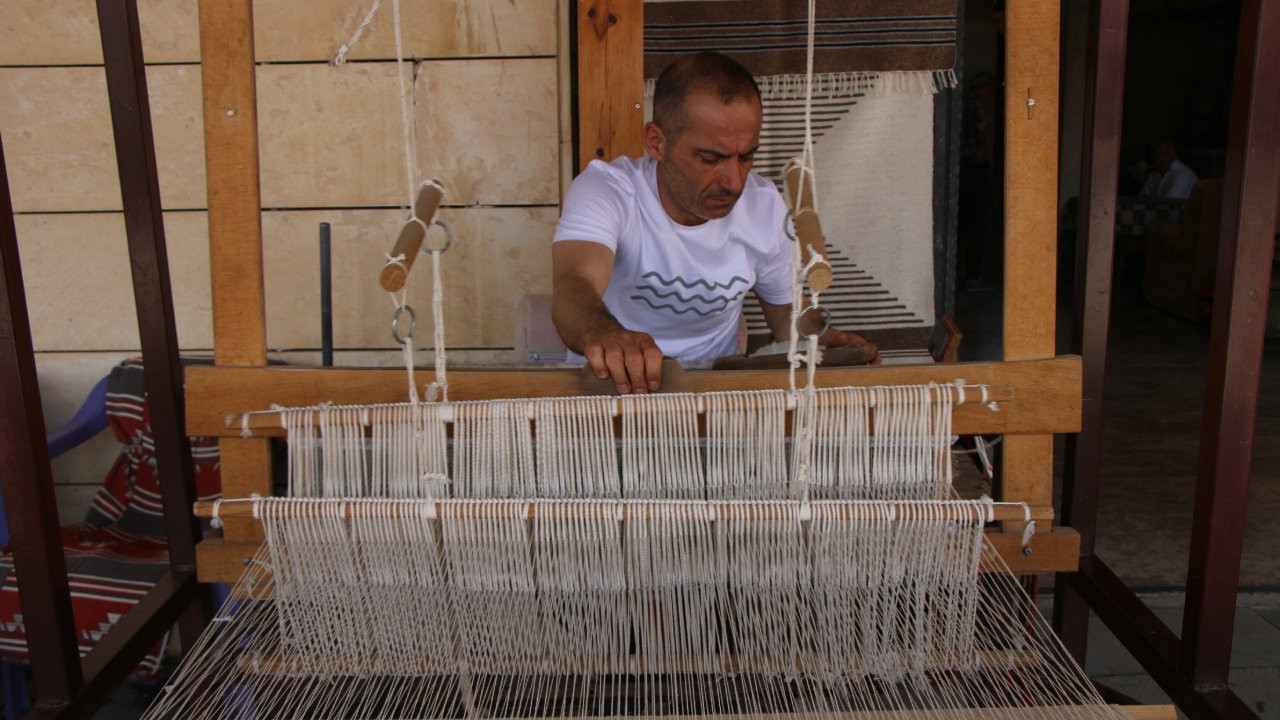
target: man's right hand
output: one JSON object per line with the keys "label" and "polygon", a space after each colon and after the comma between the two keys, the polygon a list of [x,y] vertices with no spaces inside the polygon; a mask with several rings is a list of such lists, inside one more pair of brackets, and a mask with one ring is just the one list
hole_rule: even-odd
{"label": "man's right hand", "polygon": [[593,373],[600,379],[613,378],[618,394],[643,393],[660,390],[663,354],[651,336],[645,333],[618,328],[596,332],[590,332],[584,335],[584,355]]}

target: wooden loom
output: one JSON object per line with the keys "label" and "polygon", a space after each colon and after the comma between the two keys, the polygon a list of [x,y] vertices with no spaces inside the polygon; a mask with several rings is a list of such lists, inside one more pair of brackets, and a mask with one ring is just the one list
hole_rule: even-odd
{"label": "wooden loom", "polygon": [[[1079,432],[1081,424],[1081,362],[1078,356],[1055,356],[1055,312],[1059,9],[1056,3],[1021,2],[1007,9],[1007,126],[1005,306],[1020,309],[1005,316],[1003,360],[995,362],[819,370],[818,386],[862,386],[964,381],[994,387],[1000,395],[998,410],[974,403],[955,406],[954,431],[961,434],[1005,435],[1003,500],[1030,504],[1041,529],[1025,548],[1022,542],[1023,518],[1006,519],[988,538],[1016,574],[1075,570],[1079,554],[1079,536],[1068,527],[1049,527],[1052,515],[1053,433]],[[360,404],[403,401],[404,377],[399,369],[288,368],[267,366],[258,175],[253,38],[251,1],[200,2],[206,158],[210,194],[209,213],[216,366],[190,368],[186,376],[188,434],[220,437],[225,498],[243,498],[272,492],[271,467],[268,430],[247,438],[229,417],[268,405],[299,406],[326,402]],[[581,0],[577,3],[579,162],[639,152],[641,119],[643,0]],[[449,373],[453,400],[577,395],[585,392],[583,373],[563,370],[454,370]],[[225,517],[223,537],[206,539],[197,549],[199,580],[207,582],[235,582],[263,539],[258,524],[250,518]],[[743,370],[669,374],[666,390],[689,392],[778,388],[786,386],[786,371]],[[1133,708],[1133,716],[1165,717],[1166,708]]]}
{"label": "wooden loom", "polygon": [[[1020,309],[1005,316],[1003,361],[958,364],[822,369],[816,380],[820,386],[911,384],[963,380],[999,388],[1006,397],[995,411],[978,404],[957,406],[953,422],[957,434],[1005,434],[1003,500],[1029,503],[1037,516],[1052,515],[1052,435],[1081,429],[1081,363],[1078,356],[1054,356],[1059,13],[1057,3],[1015,3],[1007,10],[1007,129],[1005,306]],[[200,3],[200,22],[214,325],[214,367],[193,367],[186,372],[187,433],[220,437],[224,496],[230,499],[272,494],[269,437],[245,437],[227,417],[271,405],[398,402],[404,399],[403,370],[267,367],[251,0]],[[643,5],[642,0],[582,0],[577,3],[578,61],[579,163],[640,151]],[[452,400],[582,394],[583,374],[564,370],[453,370],[449,376]],[[1011,520],[989,536],[1015,573],[1074,570],[1080,541],[1074,530],[1043,523],[1028,547],[1021,548],[1021,521]],[[198,546],[198,575],[204,582],[234,582],[261,541],[261,531],[252,520],[227,518],[222,538],[209,538]],[[674,391],[738,390],[785,387],[786,371],[744,370],[690,372],[668,378],[664,388]]]}

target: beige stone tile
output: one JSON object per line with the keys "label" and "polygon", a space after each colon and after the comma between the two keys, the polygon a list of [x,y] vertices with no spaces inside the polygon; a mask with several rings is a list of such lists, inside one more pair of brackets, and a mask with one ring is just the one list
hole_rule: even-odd
{"label": "beige stone tile", "polygon": [[[388,329],[395,306],[390,296],[377,285],[379,274],[404,218],[396,210],[275,212],[263,214],[268,344],[273,350],[317,349],[320,338],[318,223],[329,222],[332,227],[333,267],[333,314],[335,347],[342,349],[395,349]],[[440,216],[454,229],[455,245],[444,255],[446,346],[452,348],[510,348],[514,343],[515,307],[525,293],[550,291],[550,239],[557,213],[556,208],[444,208]],[[417,312],[419,325],[414,345],[420,348],[432,345],[430,261],[424,254],[414,262],[407,299]]]}
{"label": "beige stone tile", "polygon": [[[38,351],[137,351],[139,342],[123,216],[117,212],[68,215],[19,215],[16,221],[33,342]],[[207,231],[207,222],[203,213],[165,213],[165,227],[180,347],[186,350],[211,347],[211,326]]]}
{"label": "beige stone tile", "polygon": [[536,59],[445,61],[423,63],[416,85],[417,115],[420,163],[424,175],[442,179],[448,192],[447,203],[478,204],[556,204],[559,198],[557,68],[555,58]]}
{"label": "beige stone tile", "polygon": [[267,208],[381,206],[401,204],[407,196],[399,94],[395,63],[358,63],[336,68],[325,65],[261,65],[257,72],[262,203]]}
{"label": "beige stone tile", "polygon": [[[393,306],[388,296],[377,287],[378,274],[399,230],[403,215],[399,210],[336,210],[314,211],[265,212],[262,217],[265,296],[267,312],[267,345],[272,351],[320,347],[319,223],[327,221],[331,226],[334,329],[336,346],[345,347],[352,342],[346,329],[353,325],[374,324],[385,329]],[[387,335],[379,344],[391,345]]]}
{"label": "beige stone tile", "polygon": [[[101,40],[95,3],[84,0],[0,0],[0,65],[102,64]],[[139,24],[142,35],[144,57],[147,62],[197,62],[199,58],[198,15],[196,0],[139,0]]]}
{"label": "beige stone tile", "polygon": [[196,353],[210,350],[213,346],[211,283],[208,232],[208,217],[206,212],[166,212],[164,216],[170,273],[175,305],[175,313],[180,349],[185,353]]}
{"label": "beige stone tile", "polygon": [[205,177],[204,135],[201,88],[201,70],[199,66],[161,66],[148,68],[148,88],[162,205],[167,209],[195,209],[208,207]]}
{"label": "beige stone tile", "polygon": [[[556,54],[558,0],[407,0],[401,10],[404,57],[454,57],[552,55]],[[86,0],[0,0],[0,65],[50,65],[99,64],[103,61],[95,4]],[[372,3],[358,0],[310,0],[302,13],[297,0],[257,0],[254,4],[254,31],[257,60],[267,62],[329,60],[359,25]],[[197,0],[139,0],[139,16],[146,62],[199,62],[199,24]],[[348,58],[353,59],[395,59],[394,25],[391,2],[387,2]]]}
{"label": "beige stone tile", "polygon": [[14,208],[18,211],[97,210],[120,208],[120,198],[103,71],[99,68],[20,68],[0,70],[0,125],[4,130],[5,153]]}
{"label": "beige stone tile", "polygon": [[[406,196],[405,153],[394,63],[357,63],[334,69],[326,65],[265,65],[258,72],[261,180],[265,208],[389,206],[402,203]],[[445,180],[451,204],[545,204],[558,202],[555,59],[430,61],[422,66],[415,96],[420,173]],[[0,126],[5,128],[6,155],[16,210],[51,212],[119,209],[120,197],[104,77],[101,68],[0,68]],[[149,70],[149,87],[162,200],[166,208],[204,208],[206,201],[199,69],[192,66],[160,66]],[[519,122],[508,122],[513,108],[520,108]],[[477,97],[475,87],[489,89]]]}
{"label": "beige stone tile", "polygon": [[[443,272],[446,303],[445,322],[447,347],[514,347],[516,310],[524,294],[551,292],[550,241],[558,215],[557,208],[469,209],[444,208],[439,217],[454,228],[455,246],[445,254]],[[429,284],[424,273],[418,289],[423,299],[418,302],[425,306]]]}
{"label": "beige stone tile", "polygon": [[[389,206],[406,202],[405,151],[395,63],[355,63],[336,68],[326,65],[266,65],[258,70],[260,148],[263,206],[274,208]],[[415,173],[444,181],[449,204],[550,204],[558,201],[556,64],[554,58],[507,60],[424,61],[418,68],[412,109],[419,160]]]}
{"label": "beige stone tile", "polygon": [[[404,57],[438,57],[555,55],[557,47],[558,0],[409,0],[401,4],[402,41]],[[329,60],[357,28],[373,3],[348,0],[314,0],[300,13],[296,0],[257,0],[254,4],[255,42],[259,61]],[[352,59],[395,59],[393,4],[387,1],[347,58]]]}
{"label": "beige stone tile", "polygon": [[[15,210],[52,212],[120,209],[121,201],[105,79],[102,68],[0,68],[0,127],[4,128],[5,153]],[[162,201],[165,207],[199,208],[205,205],[204,168],[199,68],[184,66],[161,66],[148,70],[148,85]]]}

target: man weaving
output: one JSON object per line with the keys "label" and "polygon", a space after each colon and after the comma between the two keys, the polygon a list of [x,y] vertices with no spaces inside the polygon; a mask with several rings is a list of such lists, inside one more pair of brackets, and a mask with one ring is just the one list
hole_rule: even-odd
{"label": "man weaving", "polygon": [[[643,137],[644,158],[621,157],[611,163],[592,161],[567,191],[553,242],[553,320],[566,345],[602,379],[612,378],[620,394],[655,391],[661,387],[661,362],[665,354],[687,365],[739,353],[739,327],[745,294],[754,288],[774,339],[788,339],[791,316],[791,242],[785,235],[786,207],[774,184],[750,171],[760,136],[762,109],[759,91],[750,73],[732,59],[716,53],[700,53],[672,63],[658,78],[653,103],[653,121],[646,124]],[[819,338],[825,346],[842,346],[863,341],[858,336],[831,329]]]}

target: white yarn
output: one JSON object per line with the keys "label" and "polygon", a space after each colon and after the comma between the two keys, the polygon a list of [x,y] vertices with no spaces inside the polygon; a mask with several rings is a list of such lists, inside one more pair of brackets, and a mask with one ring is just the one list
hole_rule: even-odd
{"label": "white yarn", "polygon": [[770,391],[709,393],[703,397],[706,407],[706,477],[707,497],[713,499],[780,499],[785,497],[787,483],[786,426],[787,395],[783,390]]}
{"label": "white yarn", "polygon": [[621,498],[618,456],[615,450],[613,421],[618,401],[607,397],[583,397],[579,398],[555,398],[532,402],[534,424],[536,431],[537,498]]}
{"label": "white yarn", "polygon": [[329,63],[335,67],[339,67],[345,64],[347,54],[360,40],[373,21],[381,7],[381,0],[375,0],[370,9],[366,14],[362,21],[347,41],[341,45]]}
{"label": "white yarn", "polygon": [[663,393],[623,396],[619,398],[622,423],[621,448],[622,496],[626,498],[704,498],[706,493],[703,468],[699,452],[698,413],[696,396],[688,394]]}
{"label": "white yarn", "polygon": [[436,503],[414,500],[267,499],[254,502],[267,541],[226,605],[145,717],[222,718],[253,707],[255,717],[370,717],[841,716],[856,712],[971,718],[974,707],[1000,718],[1039,713],[1061,718],[1117,718],[1057,642],[1011,575],[980,571],[1001,569],[1000,557],[984,544],[983,527],[991,504],[980,501],[812,501],[807,522],[795,501],[543,501],[455,500]]}
{"label": "white yarn", "polygon": [[454,480],[455,496],[465,498],[525,498],[535,496],[535,464],[529,400],[495,400],[457,403],[453,404],[454,451],[452,476]]}
{"label": "white yarn", "polygon": [[[928,95],[960,86],[954,69],[930,71],[854,71],[815,73],[810,80],[808,75],[802,73],[761,76],[755,78],[763,100],[769,101],[802,99],[811,87],[813,95],[820,97],[847,97],[859,95],[878,96],[901,93]],[[657,80],[650,78],[645,81],[644,97],[652,100]]]}

